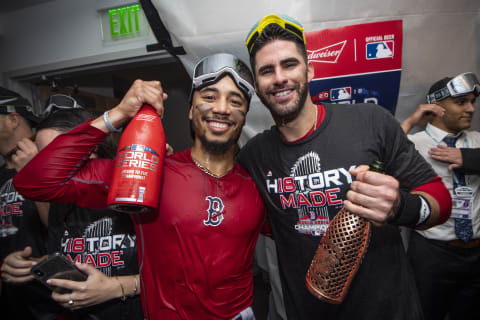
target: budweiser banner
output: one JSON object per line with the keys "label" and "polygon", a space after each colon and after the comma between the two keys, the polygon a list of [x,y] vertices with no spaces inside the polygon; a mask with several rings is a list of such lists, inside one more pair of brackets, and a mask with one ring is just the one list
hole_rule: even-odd
{"label": "budweiser banner", "polygon": [[310,92],[314,103],[328,102],[349,104],[354,103],[376,103],[387,109],[394,115],[398,96],[401,74],[402,52],[402,20],[394,20],[356,25],[315,31],[306,33],[308,58],[314,67],[314,79],[310,84]]}

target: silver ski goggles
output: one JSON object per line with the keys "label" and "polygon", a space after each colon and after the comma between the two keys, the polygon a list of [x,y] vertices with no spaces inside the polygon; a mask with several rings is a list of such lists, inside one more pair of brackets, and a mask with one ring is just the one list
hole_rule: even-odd
{"label": "silver ski goggles", "polygon": [[234,81],[237,86],[244,94],[249,103],[255,92],[253,77],[248,66],[234,55],[225,53],[220,53],[208,56],[199,61],[194,68],[190,100],[192,100],[194,90],[199,90],[205,87],[213,84],[217,82],[226,75],[229,75]]}
{"label": "silver ski goggles", "polygon": [[470,72],[466,72],[459,75],[450,80],[445,87],[432,93],[427,96],[427,102],[431,103],[442,100],[448,97],[456,97],[464,95],[473,92],[477,97],[480,92],[480,84],[474,73]]}
{"label": "silver ski goggles", "polygon": [[45,109],[42,114],[42,116],[47,116],[53,111],[56,109],[69,109],[84,108],[72,97],[67,95],[61,94],[57,94],[50,96],[50,97],[47,102],[47,105]]}

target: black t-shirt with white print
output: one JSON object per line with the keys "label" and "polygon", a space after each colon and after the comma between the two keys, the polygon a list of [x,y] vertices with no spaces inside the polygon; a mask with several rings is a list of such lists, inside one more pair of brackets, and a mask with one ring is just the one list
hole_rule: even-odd
{"label": "black t-shirt with white print", "polygon": [[[11,253],[22,250],[28,245],[32,248],[32,258],[39,258],[46,254],[46,244],[47,230],[41,222],[34,202],[23,197],[15,188],[11,182],[17,171],[3,166],[0,170],[0,258],[2,262]],[[56,319],[62,308],[50,298],[50,290],[39,282],[34,280],[21,284],[10,283],[2,279],[0,303],[0,319]]]}
{"label": "black t-shirt with white print", "polygon": [[45,243],[47,232],[40,219],[34,202],[24,198],[20,193],[18,193],[12,183],[12,179],[16,173],[15,169],[2,168],[0,171],[0,259],[3,260],[9,254],[15,251],[22,250],[27,246],[32,247],[32,257],[40,257],[46,253]]}
{"label": "black t-shirt with white print", "polygon": [[237,161],[248,170],[254,179],[264,199],[278,254],[279,267],[288,319],[393,319],[421,319],[422,315],[414,282],[397,226],[387,225],[380,228],[374,227],[368,251],[344,302],[338,306],[322,302],[309,293],[305,285],[305,277],[319,242],[329,223],[341,208],[353,178],[349,173],[349,169],[364,164],[370,164],[375,160],[381,160],[385,165],[386,173],[398,179],[403,190],[410,190],[433,179],[436,175],[432,169],[416,151],[412,143],[408,140],[395,119],[383,108],[370,104],[344,105],[325,104],[326,112],[324,121],[313,133],[301,141],[290,143],[284,141],[275,126],[251,139],[239,154]]}
{"label": "black t-shirt with white print", "polygon": [[[87,263],[93,266],[108,276],[118,276],[138,274],[137,250],[135,230],[129,214],[119,213],[106,209],[98,210],[78,207],[74,204],[60,203],[52,203],[49,213],[48,237],[47,248],[49,252],[59,251],[75,262]],[[69,319],[143,319],[143,313],[139,294],[124,301],[115,299],[87,308],[71,312],[68,316]]]}

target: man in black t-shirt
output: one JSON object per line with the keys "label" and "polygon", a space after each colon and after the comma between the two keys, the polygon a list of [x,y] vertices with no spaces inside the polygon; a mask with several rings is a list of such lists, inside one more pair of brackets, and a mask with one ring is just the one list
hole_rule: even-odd
{"label": "man in black t-shirt", "polygon": [[[313,105],[307,87],[313,76],[313,67],[307,60],[303,27],[293,19],[285,16],[270,15],[265,17],[251,30],[246,42],[254,75],[257,95],[270,112],[276,125],[251,139],[240,152],[238,160],[250,173],[256,182],[267,207],[269,220],[276,243],[285,304],[288,319],[423,319],[415,287],[397,225],[425,228],[441,223],[449,217],[449,193],[431,168],[415,150],[402,131],[396,120],[383,108],[370,104],[350,105]],[[369,220],[374,225],[368,251],[344,301],[339,306],[322,302],[309,293],[305,285],[305,275],[321,238],[333,218],[342,206],[352,213]],[[368,165],[375,160],[383,161],[386,174],[367,171]]]}

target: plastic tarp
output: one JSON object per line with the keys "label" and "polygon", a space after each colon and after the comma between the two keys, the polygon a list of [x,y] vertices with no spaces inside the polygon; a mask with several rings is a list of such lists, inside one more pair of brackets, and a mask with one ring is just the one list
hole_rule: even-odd
{"label": "plastic tarp", "polygon": [[[263,1],[253,0],[232,1],[210,0],[197,1],[189,0],[151,0],[170,33],[175,44],[185,47],[187,55],[180,57],[188,72],[192,72],[194,64],[202,57],[217,52],[233,53],[248,63],[248,54],[243,42],[250,28],[261,18],[270,13],[286,14],[295,18],[301,22],[307,31],[371,22],[399,19],[403,20],[403,55],[400,89],[396,112],[396,118],[401,121],[417,108],[419,104],[425,102],[425,95],[432,83],[446,76],[453,76],[466,71],[480,73],[480,0],[401,0],[326,1],[322,0],[274,0]],[[272,124],[270,114],[255,96],[251,107],[240,143]],[[478,129],[478,115],[474,122]]]}

